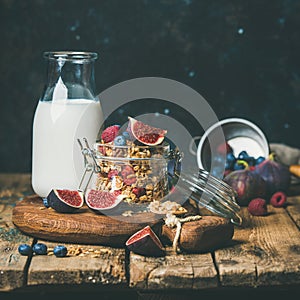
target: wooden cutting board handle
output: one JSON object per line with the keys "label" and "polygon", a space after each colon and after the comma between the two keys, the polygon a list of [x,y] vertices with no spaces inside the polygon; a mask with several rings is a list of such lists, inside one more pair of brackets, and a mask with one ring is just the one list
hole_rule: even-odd
{"label": "wooden cutting board handle", "polygon": [[[178,241],[178,245],[180,249],[187,252],[196,253],[207,252],[222,246],[228,241],[232,239],[234,232],[234,225],[228,220],[224,218],[216,216],[203,216],[200,220],[183,223],[182,226],[180,236]],[[176,232],[176,228],[171,228],[164,224],[162,227],[162,233],[161,231],[162,238],[167,239],[171,244],[175,238]]]}

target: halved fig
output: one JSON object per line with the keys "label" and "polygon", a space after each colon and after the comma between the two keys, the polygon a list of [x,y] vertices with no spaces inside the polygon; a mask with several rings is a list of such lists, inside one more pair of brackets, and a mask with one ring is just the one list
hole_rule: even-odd
{"label": "halved fig", "polygon": [[52,208],[58,212],[65,213],[70,213],[75,211],[82,207],[84,203],[84,199],[83,194],[82,192],[77,190],[61,189],[52,189],[48,196],[47,197],[47,202],[48,206]]}
{"label": "halved fig", "polygon": [[146,145],[153,146],[157,145],[163,142],[164,138],[167,133],[167,130],[162,129],[151,126],[146,124],[131,117],[128,117],[130,130],[135,139],[141,143]]}
{"label": "halved fig", "polygon": [[147,226],[142,229],[138,231],[134,234],[127,240],[125,244],[129,250],[137,254],[139,254],[145,256],[152,256],[156,257],[165,255],[165,252],[164,247],[158,237],[148,224]]}
{"label": "halved fig", "polygon": [[108,191],[97,190],[93,189],[88,189],[85,195],[85,200],[88,207],[95,211],[99,211],[108,210],[113,208],[117,206],[123,199],[123,195],[117,195],[116,193],[112,193]]}

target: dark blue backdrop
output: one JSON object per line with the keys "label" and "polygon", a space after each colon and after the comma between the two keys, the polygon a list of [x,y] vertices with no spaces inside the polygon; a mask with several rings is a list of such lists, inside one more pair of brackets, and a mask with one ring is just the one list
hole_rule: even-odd
{"label": "dark blue backdrop", "polygon": [[[270,142],[280,142],[300,148],[299,132],[300,94],[300,1],[284,0],[219,1],[203,0],[163,0],[159,1],[143,0],[78,1],[44,0],[0,0],[1,43],[0,70],[1,107],[0,112],[0,172],[31,172],[31,132],[34,110],[44,84],[45,67],[42,52],[52,50],[85,50],[98,52],[100,57],[96,64],[96,75],[97,93],[115,84],[128,79],[147,76],[166,77],[187,84],[205,97],[220,119],[235,116],[249,119],[261,127]],[[122,121],[129,114],[143,113],[151,107],[125,107],[111,117],[111,122]],[[158,105],[152,108],[159,112],[181,117],[185,122],[190,123],[189,115],[177,113],[175,108]],[[190,126],[192,136],[199,134],[199,128]]]}

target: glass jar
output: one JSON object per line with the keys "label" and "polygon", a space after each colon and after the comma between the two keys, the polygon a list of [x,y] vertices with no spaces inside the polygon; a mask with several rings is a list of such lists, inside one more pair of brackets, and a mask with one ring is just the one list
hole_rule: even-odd
{"label": "glass jar", "polygon": [[102,109],[99,100],[95,94],[94,62],[97,58],[97,53],[89,52],[69,52],[45,52],[44,57],[47,63],[47,77],[43,93],[38,102],[35,112],[33,124],[32,167],[32,186],[35,193],[42,197],[46,197],[53,188],[66,189],[77,189],[82,174],[85,168],[84,161],[77,143],[77,138],[86,137],[90,143],[95,143],[103,121]]}
{"label": "glass jar", "polygon": [[[129,209],[136,212],[145,212],[149,211],[149,205],[155,201],[162,202],[166,201],[177,202],[182,205],[188,198],[194,200],[199,206],[200,210],[204,208],[212,213],[229,219],[234,225],[240,225],[242,220],[238,213],[240,208],[236,201],[236,193],[229,185],[208,173],[207,171],[200,169],[197,174],[188,174],[181,172],[180,165],[184,155],[176,149],[170,149],[170,145],[165,142],[158,146],[140,146],[136,145],[132,147],[95,143],[91,149],[86,139],[83,139],[83,143],[78,139],[85,160],[86,166],[79,188],[87,195],[91,189],[111,193],[117,196],[122,196],[123,204],[120,210],[116,210],[113,214],[119,214]],[[107,211],[103,210],[102,213],[109,214]]]}
{"label": "glass jar", "polygon": [[[118,146],[111,144],[94,143],[92,152],[93,160],[92,173],[88,181],[85,185],[85,190],[88,191],[91,189],[101,191],[106,191],[122,197],[124,203],[128,204],[128,209],[136,208],[140,209],[154,200],[160,200],[168,194],[168,158],[170,151],[170,147],[168,143],[164,143],[158,146],[134,145]],[[133,206],[137,204],[140,206]]]}

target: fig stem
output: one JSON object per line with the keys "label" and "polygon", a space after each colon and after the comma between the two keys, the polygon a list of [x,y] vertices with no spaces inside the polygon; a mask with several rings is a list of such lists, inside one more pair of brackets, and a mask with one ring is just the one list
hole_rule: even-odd
{"label": "fig stem", "polygon": [[269,155],[268,159],[274,161],[276,156],[276,153],[275,152],[271,152]]}

